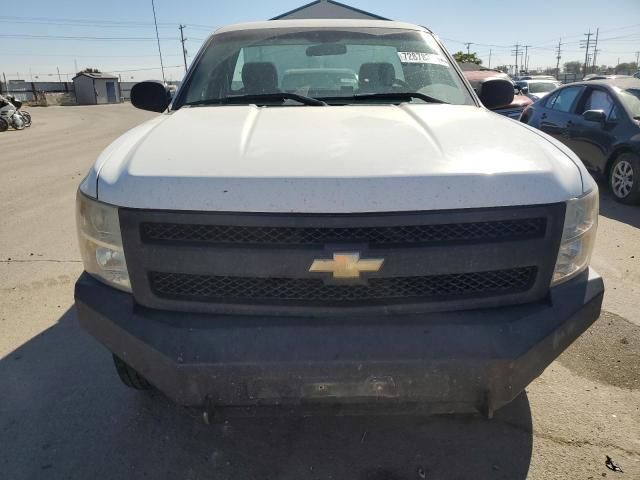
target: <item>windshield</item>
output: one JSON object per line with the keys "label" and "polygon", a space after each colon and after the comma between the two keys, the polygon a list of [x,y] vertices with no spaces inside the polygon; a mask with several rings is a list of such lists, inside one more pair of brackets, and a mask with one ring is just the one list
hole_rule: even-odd
{"label": "windshield", "polygon": [[542,93],[549,92],[557,88],[559,84],[552,82],[529,82],[528,86],[530,93]]}
{"label": "windshield", "polygon": [[[418,93],[441,102],[474,105],[473,99],[435,39],[427,32],[399,29],[373,28],[278,28],[235,31],[215,35],[211,38],[174,106],[213,103],[231,97],[287,93],[322,99],[330,103],[348,103],[357,101],[357,95],[374,95],[376,102],[384,102],[385,98],[377,98],[376,94]],[[421,102],[425,99],[406,97],[404,101]],[[297,104],[291,98],[278,103]],[[398,97],[391,95],[387,102],[397,102]],[[255,98],[247,98],[247,103],[255,102]]]}
{"label": "windshield", "polygon": [[634,88],[632,89],[618,89],[619,98],[629,112],[633,118],[640,119],[640,88]]}

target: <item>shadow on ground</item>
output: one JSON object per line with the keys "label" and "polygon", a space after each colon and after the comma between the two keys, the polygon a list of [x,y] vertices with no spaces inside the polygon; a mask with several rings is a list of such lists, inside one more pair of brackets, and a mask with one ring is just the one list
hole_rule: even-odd
{"label": "shadow on ground", "polygon": [[614,198],[610,191],[606,182],[599,182],[600,198],[600,214],[606,217],[629,225],[636,228],[640,228],[640,205],[628,205],[622,204],[614,200]]}
{"label": "shadow on ground", "polygon": [[121,386],[112,368],[110,354],[80,329],[73,310],[68,310],[58,323],[0,361],[0,470],[7,479],[122,478],[308,479],[399,480],[461,478],[526,479],[532,451],[531,414],[528,400],[524,394],[489,421],[475,416],[422,417],[410,416],[233,419],[217,425],[205,426],[199,417],[173,405],[161,396],[140,394]]}

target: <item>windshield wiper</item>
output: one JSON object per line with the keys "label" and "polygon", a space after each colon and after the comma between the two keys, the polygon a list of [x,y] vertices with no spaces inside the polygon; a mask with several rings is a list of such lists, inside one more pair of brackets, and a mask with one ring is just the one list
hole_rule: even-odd
{"label": "windshield wiper", "polygon": [[336,100],[334,101],[347,100],[396,100],[400,102],[405,101],[409,101],[413,99],[419,99],[429,103],[433,103],[446,104],[446,102],[422,93],[414,92],[378,92],[380,93],[358,94],[351,96],[323,97],[326,100]]}
{"label": "windshield wiper", "polygon": [[186,103],[183,105],[188,106],[223,104],[245,104],[260,103],[272,101],[293,100],[306,105],[313,106],[328,106],[325,102],[315,98],[293,93],[281,92],[273,92],[275,93],[258,94],[236,95],[218,98],[202,100]]}

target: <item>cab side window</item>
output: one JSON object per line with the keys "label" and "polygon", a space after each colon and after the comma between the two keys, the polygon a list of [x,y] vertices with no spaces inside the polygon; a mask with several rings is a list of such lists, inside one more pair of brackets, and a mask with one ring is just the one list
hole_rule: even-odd
{"label": "cab side window", "polygon": [[608,121],[613,122],[617,122],[621,117],[621,113],[619,107],[616,105],[614,105],[609,115],[608,116]]}
{"label": "cab side window", "polygon": [[588,94],[581,112],[581,114],[588,110],[603,110],[607,117],[611,118],[612,114],[615,114],[614,110],[615,108],[615,103],[609,94],[602,90],[596,89],[592,89]]}
{"label": "cab side window", "polygon": [[544,105],[545,107],[550,109],[555,101],[557,96],[558,96],[559,92],[557,92],[546,97]]}
{"label": "cab side window", "polygon": [[577,87],[568,87],[560,90],[547,102],[546,107],[554,110],[566,113],[570,112],[576,98],[580,94],[582,87],[575,86]]}

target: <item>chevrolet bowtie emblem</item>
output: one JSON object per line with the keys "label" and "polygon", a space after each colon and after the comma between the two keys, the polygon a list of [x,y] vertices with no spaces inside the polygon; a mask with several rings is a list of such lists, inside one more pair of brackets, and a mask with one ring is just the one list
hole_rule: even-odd
{"label": "chevrolet bowtie emblem", "polygon": [[384,259],[360,259],[360,254],[356,252],[349,252],[347,253],[333,253],[333,260],[323,259],[314,260],[308,271],[313,272],[332,273],[334,279],[359,279],[361,272],[378,272],[383,265]]}

